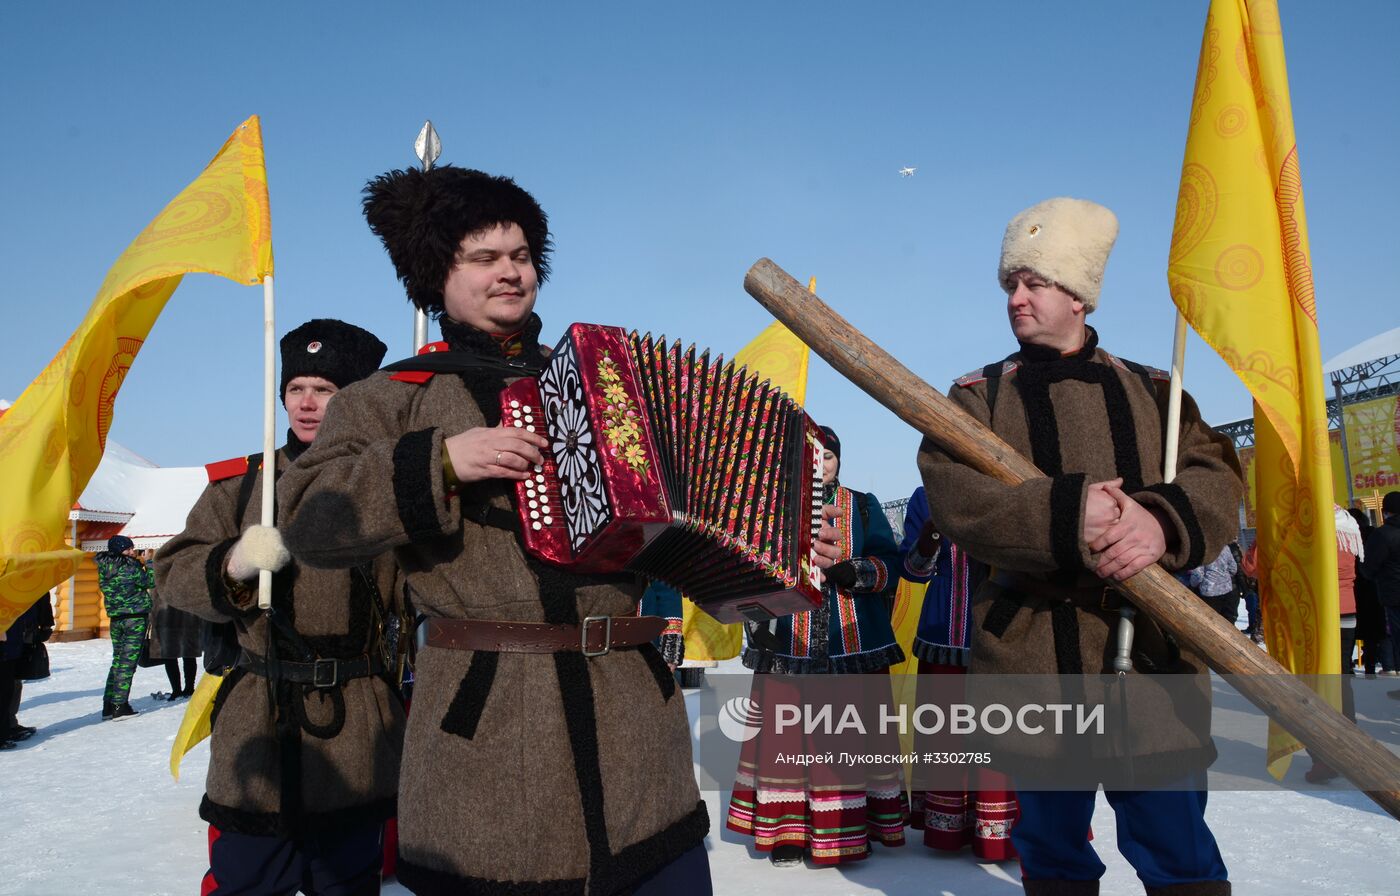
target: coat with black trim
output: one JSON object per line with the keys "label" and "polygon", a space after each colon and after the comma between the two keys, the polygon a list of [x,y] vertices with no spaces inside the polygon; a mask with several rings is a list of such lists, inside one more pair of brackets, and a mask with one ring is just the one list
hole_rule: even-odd
{"label": "coat with black trim", "polygon": [[[284,681],[271,688],[267,679],[240,667],[229,673],[215,698],[210,760],[200,816],[221,829],[254,835],[299,838],[313,830],[324,835],[378,823],[394,814],[405,718],[401,700],[385,675],[368,675],[328,689]],[[155,561],[157,588],[165,603],[213,622],[237,621],[239,643],[247,654],[296,662],[305,658],[256,606],[256,588],[232,588],[222,572],[229,552],[244,529],[259,523],[262,471],[257,471],[242,519],[235,519],[244,477],[237,474],[209,484],[188,516],[185,530],[160,549]],[[362,569],[321,570],[293,563],[274,576],[273,607],[319,657],[358,658],[377,648],[382,608],[393,614],[401,593],[392,557],[385,557]],[[284,471],[292,462],[285,448],[278,452],[277,465]]]}
{"label": "coat with black trim", "polygon": [[[696,787],[684,699],[656,649],[649,644],[587,659],[577,651],[550,654],[422,648],[416,657],[414,698],[401,773],[398,877],[417,893],[618,893],[704,841],[709,817]],[[391,550],[404,568],[414,607],[431,617],[577,624],[587,615],[635,616],[641,591],[635,580],[576,575],[541,563],[525,552],[510,522],[516,518],[513,484],[499,479],[449,491],[444,480],[444,438],[467,430],[500,423],[499,395],[507,374],[490,370],[438,374],[419,384],[381,372],[341,390],[331,404],[314,445],[282,481],[282,506],[290,523],[288,547],[302,562],[342,567]],[[468,336],[468,345],[448,335],[453,351],[499,352],[491,341]],[[536,317],[526,350],[539,357]]]}
{"label": "coat with black trim", "polygon": [[[856,568],[856,582],[851,588],[840,588],[828,581],[823,588],[823,605],[813,610],[782,617],[772,623],[774,649],[765,648],[751,639],[742,656],[743,665],[756,671],[793,674],[830,673],[852,674],[877,671],[902,662],[905,656],[894,635],[887,599],[897,587],[900,556],[889,522],[874,494],[857,492],[839,485],[832,490],[829,501],[838,509],[835,523],[840,534],[841,560],[851,560]],[[862,501],[866,511],[858,509]]]}
{"label": "coat with black trim", "polygon": [[[1216,555],[1238,532],[1237,510],[1243,487],[1239,464],[1229,439],[1208,428],[1190,395],[1182,394],[1178,471],[1172,484],[1162,481],[1167,394],[1165,374],[1118,359],[1098,347],[1097,334],[1089,327],[1086,347],[1071,356],[1025,344],[1005,361],[959,379],[948,392],[951,400],[1035,463],[1047,476],[1010,486],[951,458],[927,438],[917,458],[938,530],[994,571],[974,595],[971,669],[973,673],[1085,675],[1093,695],[1097,674],[1111,671],[1119,612],[1103,602],[1104,584],[1091,573],[1097,562],[1081,536],[1088,485],[1122,476],[1124,491],[1145,507],[1162,511],[1170,522],[1169,549],[1159,562],[1170,571],[1189,569]],[[1208,729],[1210,697],[1207,667],[1201,658],[1180,647],[1144,615],[1139,615],[1134,650],[1135,671],[1194,673],[1190,703],[1173,706],[1165,693],[1158,713],[1141,701],[1131,711],[1148,727],[1125,754],[1154,759],[1136,768],[1154,770],[1164,779],[1203,769],[1215,756]],[[1025,595],[992,580],[1005,573],[1060,589],[1055,597]],[[1055,749],[1055,740],[1031,740],[1019,746],[1031,751]],[[1191,724],[1162,724],[1177,717]],[[1066,602],[1065,588],[1078,595]]]}

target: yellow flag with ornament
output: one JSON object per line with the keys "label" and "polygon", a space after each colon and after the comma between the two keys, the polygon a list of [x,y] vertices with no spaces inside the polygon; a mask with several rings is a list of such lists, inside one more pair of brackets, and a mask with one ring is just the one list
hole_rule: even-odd
{"label": "yellow flag with ornament", "polygon": [[[1339,670],[1338,581],[1327,417],[1306,222],[1278,8],[1272,0],[1212,0],[1205,24],[1167,274],[1174,303],[1200,336],[1229,364],[1250,391],[1255,405],[1257,539],[1264,627],[1270,654],[1295,674],[1336,674]],[[1299,743],[1271,724],[1267,758],[1270,772],[1281,777]]]}
{"label": "yellow flag with ornament", "polygon": [[158,315],[186,272],[213,273],[248,285],[260,283],[273,269],[267,184],[259,119],[255,115],[240,125],[204,170],[134,240],[109,271],[84,319],[64,346],[0,419],[0,588],[0,631],[56,583],[71,576],[83,554],[65,543],[68,515],[102,457],[118,390]]}
{"label": "yellow flag with ornament", "polygon": [[[735,367],[745,366],[788,394],[798,404],[804,403],[810,354],[808,347],[781,322],[774,321],[735,355]],[[704,661],[729,659],[738,655],[742,648],[742,624],[721,624],[686,598],[683,603],[683,631],[686,659]],[[809,291],[815,292],[815,277],[809,281]]]}

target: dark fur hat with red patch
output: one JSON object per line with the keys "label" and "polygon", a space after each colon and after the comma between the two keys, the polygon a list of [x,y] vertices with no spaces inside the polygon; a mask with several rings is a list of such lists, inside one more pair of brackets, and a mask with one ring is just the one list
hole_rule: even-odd
{"label": "dark fur hat with red patch", "polygon": [[371,180],[364,190],[363,210],[371,230],[382,240],[411,301],[423,311],[436,317],[444,312],[443,287],[456,259],[463,238],[500,224],[519,224],[527,241],[540,284],[546,282],[549,272],[550,241],[547,216],[533,197],[508,177],[490,175],[480,171],[445,165],[426,172],[412,169],[390,171]]}
{"label": "dark fur hat with red patch", "polygon": [[313,319],[288,332],[280,341],[282,363],[280,392],[284,395],[288,384],[294,378],[308,376],[324,378],[340,388],[367,377],[377,370],[387,350],[387,346],[373,334],[357,326],[334,319]]}

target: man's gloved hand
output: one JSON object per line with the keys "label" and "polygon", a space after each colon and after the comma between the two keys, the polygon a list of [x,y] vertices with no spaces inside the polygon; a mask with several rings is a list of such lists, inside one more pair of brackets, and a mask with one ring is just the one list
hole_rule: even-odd
{"label": "man's gloved hand", "polygon": [[275,572],[286,566],[292,557],[284,545],[280,532],[275,527],[253,526],[245,531],[228,555],[226,571],[231,580],[247,582],[256,579],[261,568]]}
{"label": "man's gloved hand", "polygon": [[855,586],[857,579],[856,571],[853,563],[849,559],[833,565],[825,570],[825,580],[840,589],[849,591]]}

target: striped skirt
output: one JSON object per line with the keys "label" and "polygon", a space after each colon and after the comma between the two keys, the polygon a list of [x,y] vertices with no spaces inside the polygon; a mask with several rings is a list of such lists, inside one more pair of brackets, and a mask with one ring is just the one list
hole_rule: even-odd
{"label": "striped skirt", "polygon": [[[726,823],[730,830],[753,837],[758,852],[769,852],[782,844],[804,847],[816,865],[832,865],[862,860],[870,856],[873,841],[891,847],[904,845],[908,811],[902,769],[891,765],[844,770],[821,764],[795,765],[778,761],[780,755],[825,753],[832,742],[794,730],[775,737],[767,730],[743,745]],[[756,674],[752,696],[759,705],[770,706],[782,701],[787,690],[785,676]],[[899,753],[897,734],[889,741],[870,735],[864,748],[868,753]],[[839,749],[861,751],[845,737]]]}

